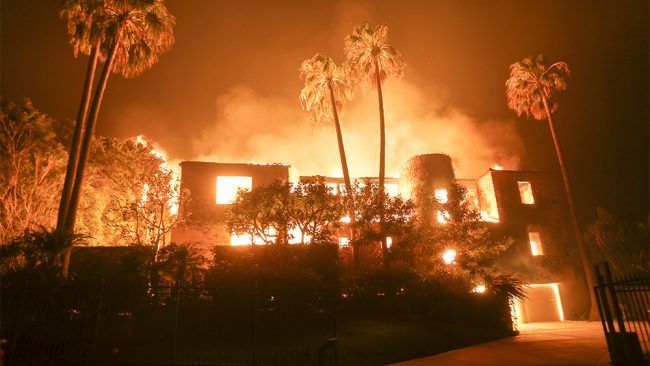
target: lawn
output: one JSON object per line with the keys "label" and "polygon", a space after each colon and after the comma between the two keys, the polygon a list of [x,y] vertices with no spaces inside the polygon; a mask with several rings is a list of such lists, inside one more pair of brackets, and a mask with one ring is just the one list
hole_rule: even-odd
{"label": "lawn", "polygon": [[426,356],[506,337],[513,335],[491,329],[442,323],[432,324],[416,320],[392,319],[373,317],[341,318],[338,323],[338,343],[339,365],[345,366],[382,365]]}

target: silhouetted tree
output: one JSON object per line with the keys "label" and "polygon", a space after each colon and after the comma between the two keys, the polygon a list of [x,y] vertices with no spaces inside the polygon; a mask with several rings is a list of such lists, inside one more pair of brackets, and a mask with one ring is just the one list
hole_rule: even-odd
{"label": "silhouetted tree", "polygon": [[[176,20],[167,10],[162,0],[143,1],[139,0],[105,0],[81,2],[77,7],[83,19],[88,19],[87,23],[81,21],[82,25],[90,24],[91,35],[98,38],[99,46],[96,51],[106,56],[103,68],[95,91],[80,145],[78,162],[65,219],[63,225],[63,230],[69,233],[74,232],[79,197],[97,118],[110,73],[115,72],[127,77],[134,77],[148,69],[156,63],[160,54],[168,50],[173,43],[173,27]],[[68,250],[64,266],[64,276],[67,277],[71,251]]]}
{"label": "silhouetted tree", "polygon": [[[374,27],[365,22],[353,30],[345,39],[345,50],[347,57],[346,62],[350,70],[353,79],[365,86],[372,85],[377,91],[379,115],[380,146],[379,167],[379,190],[384,193],[385,173],[385,124],[382,85],[385,79],[391,76],[400,77],[403,73],[405,65],[402,61],[400,52],[387,43],[388,39],[388,26],[383,23]],[[380,231],[384,231],[383,205],[379,206]],[[386,261],[387,244],[382,234],[382,250]]]}
{"label": "silhouetted tree", "polygon": [[531,116],[537,120],[547,120],[554,144],[560,168],[570,213],[571,221],[577,246],[587,281],[591,303],[590,319],[598,319],[597,305],[595,296],[592,290],[595,284],[593,277],[591,261],[585,247],[578,221],[572,192],[559,141],[552,118],[552,114],[557,108],[557,104],[553,99],[553,94],[557,91],[565,90],[567,86],[566,79],[570,74],[569,66],[564,62],[557,62],[547,67],[541,54],[534,60],[530,57],[510,65],[510,77],[506,82],[506,90],[509,108],[515,111],[518,116],[526,114],[527,118]]}

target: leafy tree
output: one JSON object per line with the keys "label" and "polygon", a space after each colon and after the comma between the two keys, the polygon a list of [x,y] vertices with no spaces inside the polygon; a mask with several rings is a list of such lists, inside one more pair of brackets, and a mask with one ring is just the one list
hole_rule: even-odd
{"label": "leafy tree", "polygon": [[343,215],[344,207],[339,200],[334,194],[333,190],[325,184],[323,178],[319,178],[315,181],[311,182],[300,182],[292,185],[292,204],[289,214],[290,220],[299,231],[301,236],[300,243],[305,245],[305,236],[311,237],[311,243],[331,243],[336,230],[340,227],[340,220]]}
{"label": "leafy tree", "polygon": [[[168,50],[173,43],[173,27],[176,20],[167,10],[162,0],[126,0],[82,1],[72,1],[72,10],[68,14],[78,14],[63,16],[69,23],[78,20],[78,28],[88,28],[94,51],[106,57],[96,88],[85,125],[78,128],[83,130],[83,136],[80,141],[78,162],[62,229],[67,232],[73,232],[75,223],[80,192],[99,110],[106,87],[109,74],[115,72],[127,77],[134,77],[148,69],[158,60],[158,55]],[[63,275],[67,276],[71,251],[67,252]],[[91,86],[87,77],[86,84]],[[81,46],[82,50],[88,49]]]}
{"label": "leafy tree", "polygon": [[56,200],[52,193],[57,191],[61,185],[60,178],[64,168],[65,152],[61,135],[56,133],[57,124],[55,120],[37,110],[28,98],[20,105],[0,99],[0,243],[4,243],[28,231],[36,230],[41,226],[49,228],[55,224],[53,218],[56,211]]}
{"label": "leafy tree", "polygon": [[[401,196],[391,197],[386,194],[379,185],[368,180],[362,183],[358,181],[354,183],[353,189],[355,200],[355,222],[351,223],[359,234],[357,240],[362,243],[381,242],[387,236],[393,237],[395,241],[409,237],[414,234],[414,228],[411,221],[414,211],[414,204],[409,200],[405,200]],[[381,208],[382,204],[384,215],[384,231],[378,230]]]}
{"label": "leafy tree", "polygon": [[132,180],[119,182],[131,193],[126,195],[115,195],[111,197],[102,216],[103,222],[109,227],[117,230],[119,240],[126,243],[132,244],[153,246],[156,254],[165,243],[166,237],[172,228],[184,222],[189,217],[189,212],[178,212],[179,205],[186,208],[189,197],[189,191],[180,192],[178,179],[174,179],[173,172],[159,165],[151,169],[141,171],[131,178]]}
{"label": "leafy tree", "polygon": [[[493,266],[500,255],[506,251],[512,244],[512,239],[499,237],[491,233],[487,224],[481,220],[479,212],[465,199],[466,188],[452,181],[447,190],[447,202],[438,202],[433,196],[433,209],[441,215],[443,219],[430,227],[420,226],[419,239],[415,244],[404,247],[397,246],[396,250],[401,251],[401,256],[407,260],[420,274],[453,272],[457,275],[471,279],[484,276],[494,271]],[[455,250],[455,257],[452,264],[446,264],[443,256],[447,250]]]}
{"label": "leafy tree", "polygon": [[[405,66],[401,58],[401,54],[395,48],[388,44],[388,27],[384,23],[374,27],[365,22],[354,29],[352,33],[346,36],[345,42],[346,62],[351,71],[353,79],[365,86],[371,85],[377,90],[379,114],[380,145],[379,184],[380,190],[383,194],[385,179],[385,125],[382,84],[385,79],[390,76],[400,77],[403,73]],[[384,227],[384,208],[381,204],[379,208],[380,229],[383,233]],[[386,238],[382,238],[382,249],[385,258],[387,251]]]}
{"label": "leafy tree", "polygon": [[292,229],[294,225],[290,224],[289,215],[291,195],[291,187],[287,182],[276,181],[266,187],[258,187],[250,191],[240,190],[227,215],[227,222],[231,231],[236,234],[249,236],[253,244],[287,244],[287,231]]}
{"label": "leafy tree", "polygon": [[[554,91],[564,91],[567,87],[566,78],[571,74],[568,65],[564,62],[557,62],[547,67],[542,54],[534,60],[530,57],[510,65],[510,77],[506,82],[506,90],[509,108],[515,111],[518,116],[524,114],[528,117],[532,116],[537,120],[548,120],[549,127],[553,140],[560,168],[568,203],[573,231],[587,281],[588,289],[592,289],[595,284],[592,271],[591,261],[586,250],[577,218],[573,196],[564,161],[552,117],[552,113],[559,107],[553,98]],[[591,305],[590,319],[598,318],[596,298],[593,291],[588,291],[590,295]]]}
{"label": "leafy tree", "polygon": [[277,181],[267,186],[255,188],[251,191],[240,191],[235,201],[229,210],[227,220],[229,228],[236,234],[249,236],[252,243],[273,244],[286,244],[294,240],[293,233],[295,229],[301,230],[300,242],[304,243],[307,237],[311,237],[314,242],[329,242],[335,230],[338,226],[343,210],[339,200],[324,183],[322,179],[315,182],[293,184],[286,182]]}
{"label": "leafy tree", "polygon": [[650,271],[650,260],[648,250],[648,224],[626,220],[599,207],[597,210],[597,219],[588,227],[587,242],[591,246],[596,257],[600,257],[604,260],[608,261],[612,268],[614,273],[621,275],[638,272],[646,272]]}

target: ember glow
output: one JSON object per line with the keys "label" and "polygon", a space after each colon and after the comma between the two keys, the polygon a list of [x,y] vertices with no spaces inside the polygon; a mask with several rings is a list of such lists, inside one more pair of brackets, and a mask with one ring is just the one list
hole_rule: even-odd
{"label": "ember glow", "polygon": [[445,264],[453,264],[455,261],[457,253],[456,250],[452,249],[448,249],[442,254],[442,258]]}
{"label": "ember glow", "polygon": [[484,285],[476,285],[472,290],[472,292],[481,294],[486,292],[486,286]]}

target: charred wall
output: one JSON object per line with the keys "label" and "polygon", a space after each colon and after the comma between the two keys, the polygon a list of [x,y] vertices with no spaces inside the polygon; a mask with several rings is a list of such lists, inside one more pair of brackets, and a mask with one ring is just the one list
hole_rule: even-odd
{"label": "charred wall", "polygon": [[[499,223],[494,229],[514,239],[514,245],[502,258],[499,265],[505,270],[514,271],[525,275],[527,280],[532,283],[560,282],[572,279],[575,265],[574,244],[571,240],[564,194],[556,176],[550,172],[532,171],[513,171],[491,170],[489,175],[493,185],[493,192],[498,212]],[[529,236],[530,232],[538,233],[541,240],[542,255],[533,255]],[[534,202],[524,203],[520,184],[529,186]]]}

